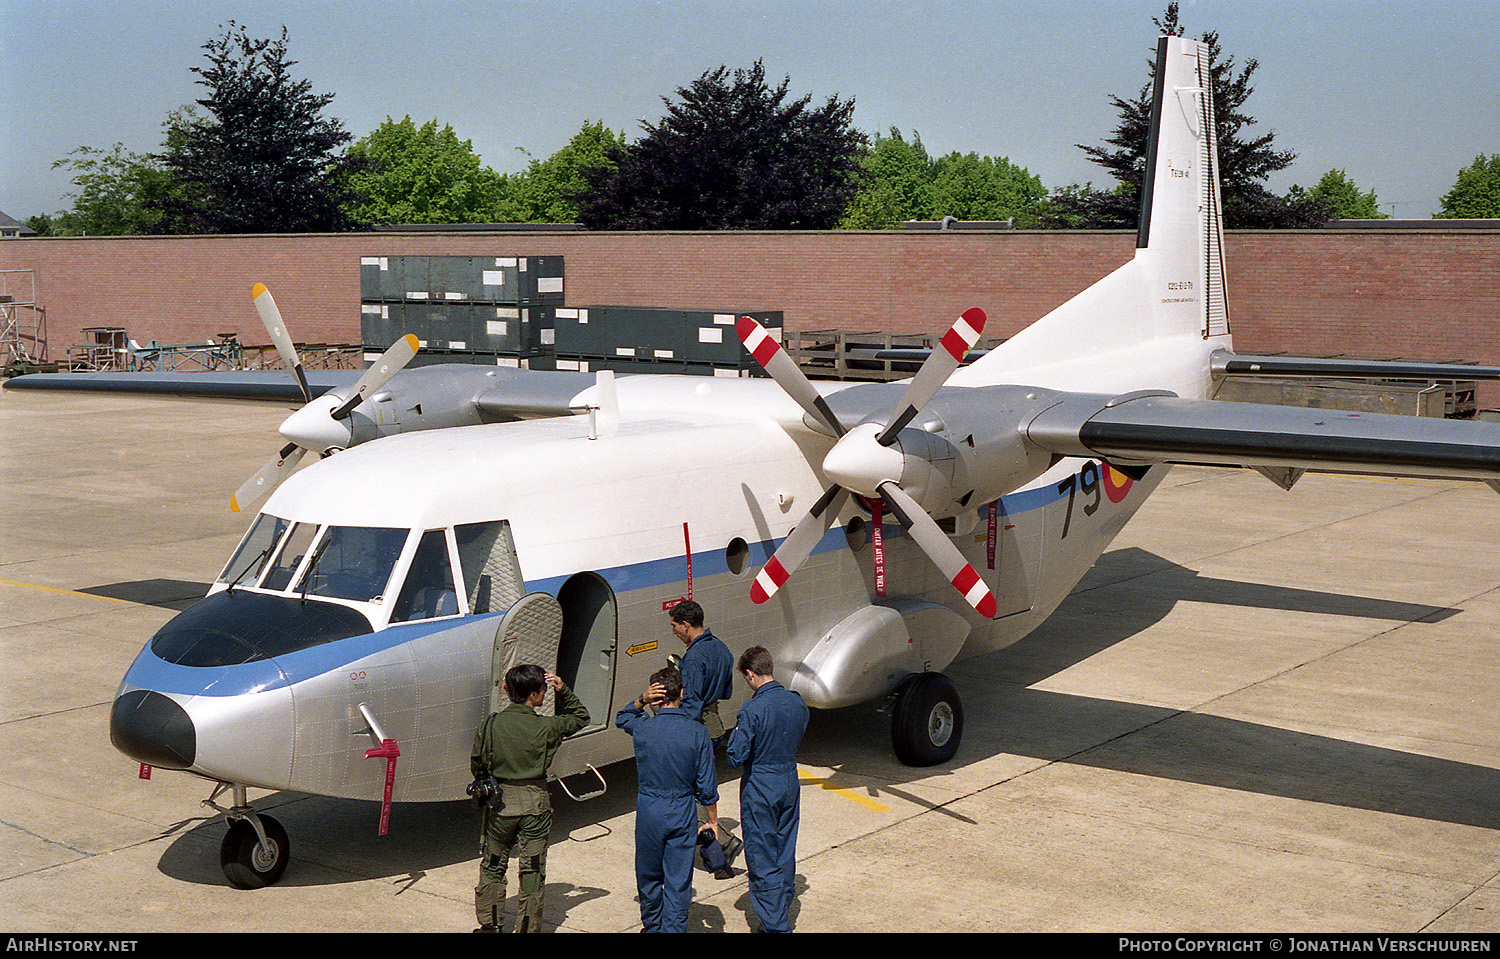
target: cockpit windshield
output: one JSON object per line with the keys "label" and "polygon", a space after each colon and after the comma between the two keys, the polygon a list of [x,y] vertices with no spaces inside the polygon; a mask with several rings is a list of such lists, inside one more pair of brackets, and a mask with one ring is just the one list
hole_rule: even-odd
{"label": "cockpit windshield", "polygon": [[366,602],[381,602],[396,564],[410,531],[386,527],[322,526],[312,523],[292,523],[269,514],[260,514],[218,580],[231,586],[257,586],[266,590]]}
{"label": "cockpit windshield", "polygon": [[295,591],[311,595],[377,603],[383,599],[393,569],[407,538],[408,530],[376,527],[327,527]]}
{"label": "cockpit windshield", "polygon": [[218,582],[233,586],[243,583],[256,584],[269,557],[290,524],[287,520],[262,512],[255,521],[219,577]]}

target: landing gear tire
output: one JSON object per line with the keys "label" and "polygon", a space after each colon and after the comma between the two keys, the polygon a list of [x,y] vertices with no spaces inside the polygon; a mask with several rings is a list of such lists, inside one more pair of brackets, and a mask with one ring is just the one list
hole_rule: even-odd
{"label": "landing gear tire", "polygon": [[947,761],[955,755],[961,740],[963,729],[963,710],[956,686],[949,678],[939,673],[923,673],[912,678],[899,690],[892,714],[892,738],[895,755],[903,764],[911,766],[933,766]]}
{"label": "landing gear tire", "polygon": [[266,835],[263,843],[254,824],[246,818],[233,819],[221,844],[220,861],[225,875],[233,886],[243,889],[261,888],[277,883],[289,862],[289,841],[286,831],[276,819],[268,816],[259,816],[259,822]]}

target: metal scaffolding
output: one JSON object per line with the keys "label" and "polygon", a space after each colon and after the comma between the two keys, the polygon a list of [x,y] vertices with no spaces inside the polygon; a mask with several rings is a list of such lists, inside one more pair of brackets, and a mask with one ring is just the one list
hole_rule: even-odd
{"label": "metal scaffolding", "polygon": [[0,271],[0,367],[22,366],[46,362],[46,331],[45,310],[38,306],[36,299],[36,283],[33,269]]}

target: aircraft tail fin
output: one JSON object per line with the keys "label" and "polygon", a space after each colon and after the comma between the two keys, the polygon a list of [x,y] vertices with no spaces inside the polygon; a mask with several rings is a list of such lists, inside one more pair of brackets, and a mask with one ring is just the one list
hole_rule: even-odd
{"label": "aircraft tail fin", "polygon": [[[1172,389],[1183,395],[1200,395],[1209,385],[1207,356],[1215,349],[1230,349],[1222,244],[1221,195],[1207,44],[1171,35],[1159,39],[1141,211],[1134,258],[1005,342],[951,379],[956,386],[1016,382],[1062,389],[1127,390],[1151,387]],[[1181,360],[1164,381],[1142,382],[1148,370],[1160,375],[1162,364],[1144,361],[1147,353],[1154,357],[1172,354]]]}
{"label": "aircraft tail fin", "polygon": [[[1215,119],[1210,84],[1208,44],[1164,35],[1159,40],[1150,138],[1137,239],[1138,259],[1144,252],[1152,261],[1164,290],[1163,305],[1185,307],[1161,312],[1186,314],[1185,320],[1172,326],[1199,330],[1205,338],[1229,333],[1223,266],[1221,200]],[[1195,265],[1194,276],[1187,276],[1187,267]],[[1171,293],[1193,294],[1175,297]]]}

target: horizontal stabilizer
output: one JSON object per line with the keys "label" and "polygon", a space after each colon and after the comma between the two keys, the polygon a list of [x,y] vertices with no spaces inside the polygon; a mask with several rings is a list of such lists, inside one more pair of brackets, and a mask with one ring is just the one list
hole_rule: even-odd
{"label": "horizontal stabilizer", "polygon": [[1408,380],[1500,380],[1500,367],[1471,365],[1458,363],[1437,363],[1397,360],[1388,361],[1270,355],[1249,355],[1220,350],[1213,353],[1210,359],[1212,372],[1216,379],[1225,376],[1276,376]]}
{"label": "horizontal stabilizer", "polygon": [[1118,464],[1193,464],[1490,481],[1500,480],[1500,423],[1439,419],[1181,398],[1166,393],[1154,392],[1111,397],[1069,393],[1033,418],[1025,429],[1029,442],[1059,455],[1096,457]]}

